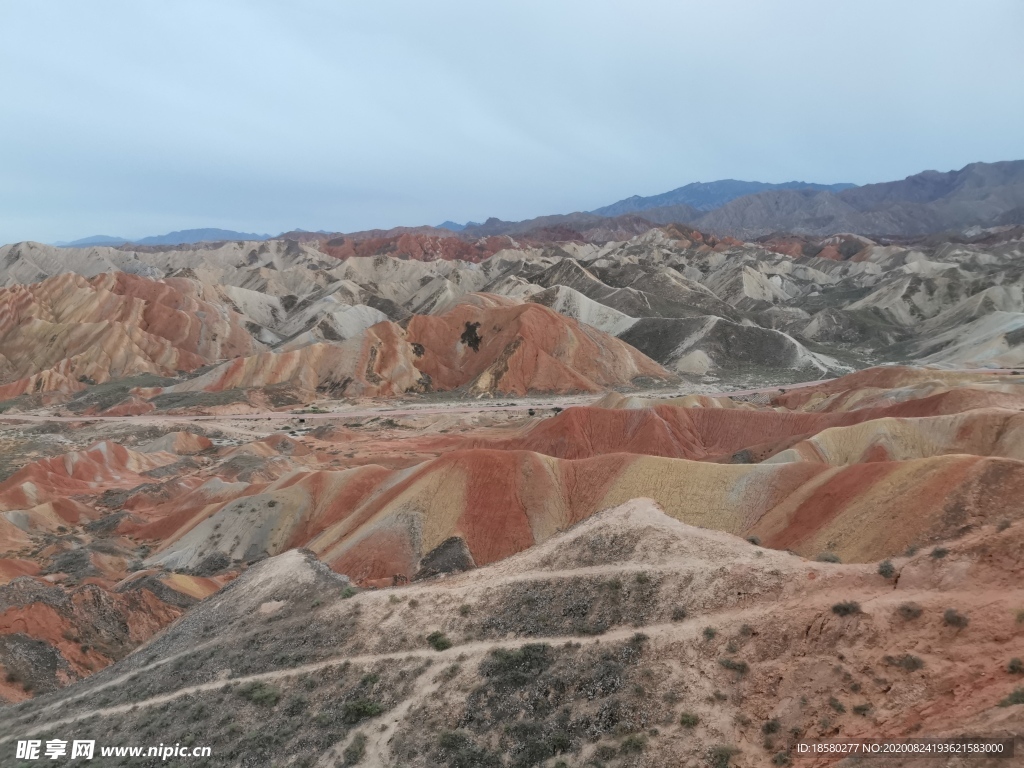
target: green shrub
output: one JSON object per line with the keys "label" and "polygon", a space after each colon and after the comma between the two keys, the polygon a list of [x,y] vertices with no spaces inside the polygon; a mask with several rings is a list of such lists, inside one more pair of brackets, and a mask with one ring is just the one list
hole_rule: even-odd
{"label": "green shrub", "polygon": [[439,631],[435,631],[428,635],[426,639],[429,645],[437,651],[443,651],[452,647],[453,643],[445,634]]}
{"label": "green shrub", "polygon": [[470,615],[472,611],[471,605],[465,604],[461,604],[458,610],[461,616],[466,617]]}
{"label": "green shrub", "polygon": [[682,713],[680,717],[680,725],[687,728],[694,728],[699,724],[700,720],[697,714],[688,711]]}
{"label": "green shrub", "polygon": [[837,615],[844,616],[859,614],[861,610],[859,603],[852,601],[845,601],[832,606],[832,612]]}
{"label": "green shrub", "polygon": [[736,672],[740,676],[744,675],[749,671],[749,667],[747,663],[743,661],[739,661],[728,658],[719,659],[719,664],[728,670]]}
{"label": "green shrub", "polygon": [[819,554],[816,558],[817,562],[832,563],[841,563],[841,559],[833,552],[826,551]]}
{"label": "green shrub", "polygon": [[1024,688],[1018,687],[1008,696],[999,702],[998,706],[1003,707],[1024,704]]}
{"label": "green shrub", "polygon": [[703,637],[707,640],[711,640],[715,638],[717,634],[717,630],[712,627],[705,627],[703,630]]}
{"label": "green shrub", "polygon": [[778,766],[785,766],[790,764],[790,758],[787,752],[781,751],[775,754],[772,759],[772,764]]}
{"label": "green shrub", "polygon": [[740,752],[737,748],[725,745],[716,745],[709,749],[707,755],[707,764],[709,768],[728,768],[731,762],[733,756]]}
{"label": "green shrub", "polygon": [[361,733],[356,733],[351,742],[345,749],[343,753],[343,766],[353,766],[359,763],[365,755],[366,749],[367,737]]}
{"label": "green shrub", "polygon": [[620,753],[624,755],[633,754],[637,754],[643,751],[647,745],[647,738],[639,734],[633,734],[626,737],[620,744]]}
{"label": "green shrub", "polygon": [[883,578],[890,579],[895,575],[895,568],[893,564],[890,560],[885,560],[879,563],[877,571]]}
{"label": "green shrub", "polygon": [[761,540],[756,536],[747,536],[747,541],[751,544],[755,546],[761,546]]}
{"label": "green shrub", "polygon": [[945,548],[941,547],[936,547],[931,551],[930,556],[934,559],[943,559],[949,554],[949,550]]}
{"label": "green shrub", "polygon": [[344,599],[348,599],[354,596],[358,593],[358,590],[351,586],[346,586],[342,591],[340,596]]}
{"label": "green shrub", "polygon": [[773,719],[766,722],[762,726],[762,733],[766,735],[774,734],[780,731],[781,725],[779,719]]}
{"label": "green shrub", "polygon": [[262,682],[253,682],[245,685],[237,690],[238,695],[255,704],[262,706],[272,707],[276,705],[280,699],[281,693],[274,687]]}
{"label": "green shrub", "polygon": [[923,660],[916,656],[909,654],[904,654],[897,657],[891,656],[885,656],[883,660],[887,665],[894,666],[908,672],[916,671],[923,668],[924,664]]}
{"label": "green shrub", "polygon": [[673,609],[671,616],[672,621],[681,621],[686,619],[688,614],[686,607],[678,606]]}
{"label": "green shrub", "polygon": [[572,745],[571,737],[564,731],[558,730],[551,732],[546,730],[540,722],[524,720],[507,727],[506,732],[518,744],[514,750],[517,756],[514,765],[523,767],[537,765],[545,762],[549,758],[570,750]]}
{"label": "green shrub", "polygon": [[364,719],[377,716],[383,712],[385,708],[380,703],[367,699],[361,698],[346,703],[343,708],[342,715],[342,719],[349,724],[354,724]]}
{"label": "green shrub", "polygon": [[852,709],[853,713],[861,716],[866,716],[870,712],[871,708],[871,704],[861,704],[859,705],[855,705]]}
{"label": "green shrub", "polygon": [[477,746],[467,733],[463,731],[443,732],[439,738],[439,745],[446,763],[453,768],[475,768],[501,764],[500,756],[489,752],[484,748]]}
{"label": "green shrub", "polygon": [[969,620],[967,616],[950,607],[944,612],[943,617],[944,623],[950,626],[960,629],[964,628],[969,624]]}
{"label": "green shrub", "polygon": [[288,716],[296,716],[302,713],[307,708],[308,704],[307,700],[301,696],[290,699],[284,708],[284,714]]}
{"label": "green shrub", "polygon": [[1020,658],[1015,657],[1010,660],[1007,666],[1007,671],[1011,674],[1024,674],[1024,662],[1022,662]]}
{"label": "green shrub", "polygon": [[461,669],[461,664],[455,663],[446,668],[441,674],[441,678],[446,681],[450,680],[457,676]]}
{"label": "green shrub", "polygon": [[466,734],[456,731],[451,732],[443,732],[439,738],[439,744],[442,749],[447,750],[459,750],[469,739]]}
{"label": "green shrub", "polygon": [[613,759],[618,755],[618,750],[612,746],[607,744],[603,744],[598,746],[595,752],[595,757],[602,761],[608,761]]}
{"label": "green shrub", "polygon": [[838,713],[846,713],[846,708],[841,701],[834,697],[830,697],[828,704],[832,709]]}
{"label": "green shrub", "polygon": [[517,649],[509,649],[499,648],[493,649],[481,663],[479,669],[481,675],[490,679],[497,685],[503,687],[521,687],[533,681],[539,673],[546,669],[553,663],[550,646],[546,644],[529,644]]}
{"label": "green shrub", "polygon": [[907,602],[900,605],[897,610],[898,615],[905,620],[914,620],[918,618],[922,615],[923,611],[921,607],[915,603],[911,602]]}

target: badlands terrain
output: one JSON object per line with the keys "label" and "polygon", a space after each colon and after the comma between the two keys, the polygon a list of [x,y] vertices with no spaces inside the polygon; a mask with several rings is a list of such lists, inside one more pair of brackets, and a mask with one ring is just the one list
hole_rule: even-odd
{"label": "badlands terrain", "polygon": [[165,246],[58,248],[29,242],[0,247],[0,694],[0,765],[13,765],[17,738],[94,738],[116,744],[191,742],[214,748],[208,766],[789,765],[798,739],[980,735],[1020,736],[1024,679],[1024,413],[1024,257],[1020,226],[903,241],[773,234],[752,243],[622,216],[585,232],[566,228],[473,236],[433,230]]}

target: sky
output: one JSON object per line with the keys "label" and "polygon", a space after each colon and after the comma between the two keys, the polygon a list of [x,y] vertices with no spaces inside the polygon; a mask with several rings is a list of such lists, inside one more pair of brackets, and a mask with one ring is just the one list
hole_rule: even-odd
{"label": "sky", "polygon": [[827,0],[592,0],[392,1],[132,0],[0,0],[0,242],[70,240],[96,234],[136,238],[189,228],[212,227],[273,234],[292,229],[347,231],[498,218],[509,220],[592,209],[634,194],[654,195],[695,181],[726,179],[870,183],[897,179],[928,169],[948,171],[975,161],[1024,159],[1024,4],[1018,0]]}

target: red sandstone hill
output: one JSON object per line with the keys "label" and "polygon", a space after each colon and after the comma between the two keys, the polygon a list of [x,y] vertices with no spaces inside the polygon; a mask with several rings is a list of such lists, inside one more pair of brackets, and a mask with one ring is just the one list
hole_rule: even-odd
{"label": "red sandstone hill", "polygon": [[204,299],[205,288],[196,281],[174,278],[158,281],[124,273],[107,273],[89,279],[65,273],[31,285],[0,289],[0,401],[26,392],[82,390],[89,384],[144,373],[173,376],[179,370],[192,370],[215,360],[250,354],[262,346],[246,330],[243,317],[219,302]]}
{"label": "red sandstone hill", "polygon": [[[499,440],[479,440],[472,445],[509,450],[529,450],[561,458],[576,459],[617,452],[702,460],[732,461],[746,463],[763,461],[801,441],[826,431],[884,420],[884,428],[877,431],[877,451],[886,443],[895,448],[909,431],[929,432],[928,447],[936,453],[953,452],[1018,456],[1013,448],[998,449],[1001,440],[1020,433],[1024,394],[956,388],[926,396],[888,402],[883,398],[859,408],[812,411],[765,410],[698,407],[680,407],[669,402],[645,408],[629,409],[574,407],[532,426],[521,434]],[[925,451],[927,447],[918,444],[917,451]],[[857,374],[843,378],[857,380]]]}
{"label": "red sandstone hill", "polygon": [[[233,298],[249,302],[248,310],[257,316],[279,309],[272,301],[263,305],[238,288],[232,294],[190,278],[152,279],[124,273],[107,273],[89,279],[67,273],[33,284],[0,290],[0,400],[37,392],[75,393],[93,385],[142,374],[172,376],[224,360],[209,374],[168,387],[166,392],[212,392],[286,384],[304,391],[343,395],[393,395],[411,391],[454,390],[507,393],[593,391],[630,384],[635,379],[666,381],[674,377],[623,341],[536,304],[518,304],[502,297],[475,294],[442,316],[414,316],[407,328],[385,321],[343,340],[270,351],[253,336],[262,328],[237,311]],[[135,396],[110,413],[144,413],[152,407]],[[140,391],[151,396],[161,389]]]}
{"label": "red sandstone hill", "polygon": [[794,550],[809,558],[829,549],[845,561],[869,562],[897,555],[916,542],[949,538],[963,529],[1021,517],[1015,500],[1024,489],[1024,461],[996,457],[953,454],[832,466],[820,461],[728,465],[616,453],[575,460],[558,459],[528,451],[454,450],[410,469],[390,470],[371,465],[337,472],[300,472],[241,489],[225,499],[218,488],[199,487],[152,514],[160,521],[134,530],[133,535],[165,542],[149,562],[167,568],[194,568],[218,550],[233,559],[250,559],[262,551],[273,555],[298,546],[308,547],[336,570],[364,584],[388,583],[392,576],[411,579],[434,549],[453,537],[461,538],[473,563],[489,563],[525,549],[603,509],[642,495],[655,499],[668,514],[690,524],[759,537],[769,547]]}
{"label": "red sandstone hill", "polygon": [[309,392],[320,390],[334,395],[387,395],[413,391],[449,391],[463,389],[475,393],[503,393],[601,391],[605,388],[629,385],[638,379],[654,383],[674,380],[674,376],[624,342],[537,304],[515,304],[499,297],[477,296],[477,303],[462,303],[440,316],[413,316],[405,330],[393,322],[377,323],[360,335],[339,344],[317,344],[286,352],[268,352],[231,361],[197,378],[168,388],[167,392],[214,391],[288,384]]}
{"label": "red sandstone hill", "polygon": [[416,360],[417,369],[428,375],[435,389],[450,390],[466,386],[471,391],[523,394],[530,392],[600,391],[605,388],[626,385],[640,378],[661,381],[674,379],[671,374],[632,347],[611,336],[540,305],[531,303],[516,305],[493,296],[495,301],[506,306],[484,306],[463,302],[441,316],[415,316],[409,323],[407,337],[412,344],[422,346],[423,352]]}

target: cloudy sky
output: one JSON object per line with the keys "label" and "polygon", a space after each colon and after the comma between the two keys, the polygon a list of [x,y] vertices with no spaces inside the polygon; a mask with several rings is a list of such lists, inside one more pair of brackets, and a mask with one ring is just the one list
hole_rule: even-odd
{"label": "cloudy sky", "polygon": [[633,194],[655,194],[692,182],[726,178],[868,183],[904,177],[925,169],[948,170],[973,162],[1024,158],[1024,4],[1018,0],[880,0],[619,0],[318,2],[314,1],[0,0],[0,242],[68,240],[99,233],[131,238],[205,226],[271,234],[296,227],[340,231],[498,217],[507,219],[591,209]]}

